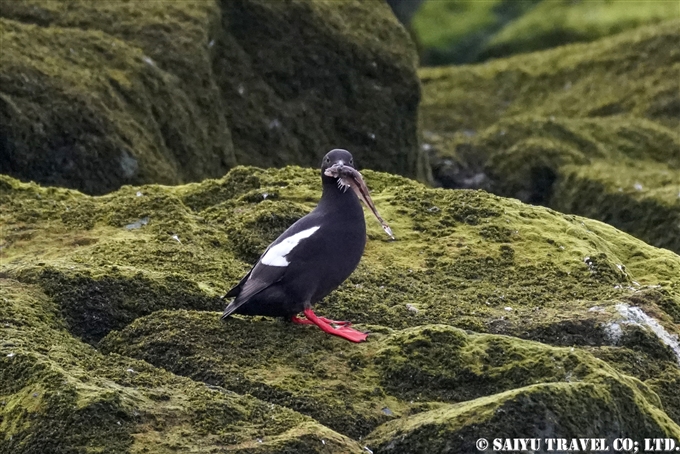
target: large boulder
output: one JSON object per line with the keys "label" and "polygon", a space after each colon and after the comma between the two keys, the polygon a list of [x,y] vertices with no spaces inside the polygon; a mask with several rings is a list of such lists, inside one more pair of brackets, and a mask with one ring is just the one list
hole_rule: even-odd
{"label": "large boulder", "polygon": [[[295,167],[265,170],[238,166],[223,178],[180,186],[127,186],[105,196],[91,197],[72,190],[41,187],[0,176],[0,221],[4,225],[0,329],[0,452],[37,453],[49,446],[58,451],[142,452],[201,451],[224,448],[241,453],[308,452],[406,452],[414,445],[432,453],[442,449],[432,432],[456,442],[454,452],[472,449],[481,426],[493,433],[532,436],[535,423],[548,425],[545,433],[569,438],[601,427],[600,437],[630,436],[633,427],[650,437],[680,437],[679,365],[680,257],[667,250],[654,248],[608,225],[477,191],[430,189],[404,178],[366,170],[364,174],[378,208],[396,233],[397,241],[389,241],[377,222],[368,219],[368,243],[364,259],[353,276],[316,308],[320,314],[351,320],[372,333],[367,343],[355,345],[317,330],[263,317],[235,316],[221,324],[222,294],[246,272],[269,242],[313,207],[319,196],[319,172]],[[606,415],[585,410],[604,406],[609,410]]]}
{"label": "large boulder", "polygon": [[0,4],[0,24],[2,36],[0,106],[0,171],[26,180],[33,180],[49,185],[72,187],[91,194],[106,193],[128,183],[156,182],[172,184],[221,175],[236,163],[229,127],[213,72],[207,44],[218,28],[220,12],[213,2],[163,4],[155,2],[121,3],[16,1]]}
{"label": "large boulder", "polygon": [[0,172],[49,185],[72,187],[91,194],[103,194],[126,184],[160,183],[173,184],[221,176],[237,163],[265,166],[293,164],[315,166],[329,146],[352,148],[363,166],[426,179],[429,169],[417,145],[417,109],[420,87],[415,70],[416,53],[407,33],[382,2],[296,0],[291,2],[272,2],[268,0],[175,2],[47,2],[40,0],[19,0],[0,4],[0,22],[3,50],[0,56]]}
{"label": "large boulder", "polygon": [[431,151],[434,177],[445,187],[483,188],[498,194],[605,221],[654,245],[680,251],[680,31],[680,21],[670,21],[657,26],[643,28],[588,44],[574,45],[548,51],[520,56],[479,65],[420,70],[425,92],[421,112],[425,146]]}

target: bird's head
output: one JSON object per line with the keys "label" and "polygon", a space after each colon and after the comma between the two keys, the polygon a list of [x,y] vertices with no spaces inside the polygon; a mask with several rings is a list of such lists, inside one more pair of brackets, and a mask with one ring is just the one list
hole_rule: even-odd
{"label": "bird's head", "polygon": [[[361,175],[354,167],[354,161],[352,156],[347,150],[341,149],[333,149],[324,156],[321,167],[322,180],[324,184],[324,192],[326,192],[326,185],[334,185],[338,191],[345,193],[349,187],[356,195],[373,213],[389,236],[394,239],[391,230],[379,215],[375,206],[370,196],[369,191]],[[328,191],[335,191],[335,188],[329,188]]]}
{"label": "bird's head", "polygon": [[337,184],[338,176],[334,176],[327,173],[327,170],[331,168],[341,168],[346,166],[354,169],[354,161],[350,152],[343,149],[333,149],[324,156],[321,166],[321,175],[324,184]]}

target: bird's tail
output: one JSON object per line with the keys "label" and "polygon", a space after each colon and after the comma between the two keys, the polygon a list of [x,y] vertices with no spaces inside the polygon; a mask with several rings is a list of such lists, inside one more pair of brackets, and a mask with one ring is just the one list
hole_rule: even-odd
{"label": "bird's tail", "polygon": [[230,316],[242,303],[237,303],[238,297],[240,295],[245,277],[241,282],[231,289],[225,294],[220,298],[224,300],[228,298],[235,297],[227,306],[224,311],[222,317],[221,315],[221,320],[224,320]]}
{"label": "bird's tail", "polygon": [[226,306],[220,320],[224,320],[234,313],[244,304],[249,301],[249,296],[246,294],[240,293]]}
{"label": "bird's tail", "polygon": [[266,285],[247,285],[250,274],[249,272],[237,286],[231,289],[223,298],[235,296],[235,297],[226,307],[221,318],[223,320],[229,317],[233,313],[237,311],[241,306],[247,303],[256,295],[269,287]]}
{"label": "bird's tail", "polygon": [[236,298],[230,302],[226,307],[221,317],[221,320],[224,320],[228,318],[240,305],[241,304],[235,304],[235,303],[238,298]]}

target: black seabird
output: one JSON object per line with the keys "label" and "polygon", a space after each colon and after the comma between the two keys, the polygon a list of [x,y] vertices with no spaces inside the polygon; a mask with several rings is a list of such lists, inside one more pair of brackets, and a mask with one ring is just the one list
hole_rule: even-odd
{"label": "black seabird", "polygon": [[[366,225],[360,199],[370,208],[388,234],[393,238],[391,231],[377,213],[361,175],[355,169],[352,155],[344,149],[333,149],[323,159],[321,169],[323,192],[317,207],[310,213],[297,221],[277,238],[267,249],[250,271],[224,297],[236,297],[225,309],[222,320],[234,313],[246,315],[260,315],[286,318],[297,324],[315,324],[325,332],[355,342],[365,341],[368,334],[350,328],[350,322],[330,320],[316,315],[311,307],[340,285],[356,268],[364,251],[366,240]],[[300,312],[304,312],[305,318],[297,317]]]}

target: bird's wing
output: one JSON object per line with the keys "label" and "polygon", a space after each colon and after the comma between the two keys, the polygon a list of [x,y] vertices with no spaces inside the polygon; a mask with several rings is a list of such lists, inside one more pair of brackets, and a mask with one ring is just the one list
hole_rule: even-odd
{"label": "bird's wing", "polygon": [[229,290],[222,298],[237,297],[241,292],[246,282],[247,282],[256,266],[261,262],[262,258],[266,255],[270,248],[284,236],[285,231],[274,243],[270,244],[262,255],[258,259],[256,263],[249,271],[239,282],[239,283]]}
{"label": "bird's wing", "polygon": [[228,291],[222,298],[226,298],[238,296],[239,293],[241,292],[242,288],[250,276],[252,272],[252,267],[251,270],[241,279],[239,283]]}
{"label": "bird's wing", "polygon": [[222,318],[226,318],[244,304],[248,302],[251,298],[282,279],[288,269],[289,262],[286,257],[294,250],[303,247],[299,244],[304,242],[320,228],[315,216],[307,216],[300,219],[282,234],[269,246],[246,276],[233,288],[224,297],[237,296],[225,309]]}
{"label": "bird's wing", "polygon": [[[228,292],[226,296],[234,296],[235,293],[236,297],[225,309],[221,319],[227,318],[240,307],[245,304],[254,296],[281,280],[285,274],[286,268],[267,266],[258,262],[236,287]],[[236,290],[240,288],[240,291],[236,294]]]}

